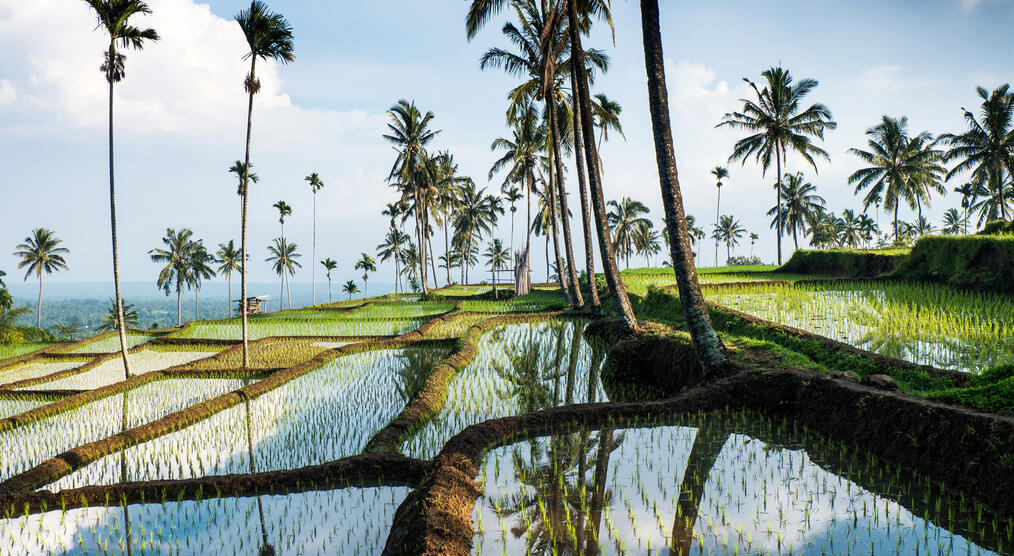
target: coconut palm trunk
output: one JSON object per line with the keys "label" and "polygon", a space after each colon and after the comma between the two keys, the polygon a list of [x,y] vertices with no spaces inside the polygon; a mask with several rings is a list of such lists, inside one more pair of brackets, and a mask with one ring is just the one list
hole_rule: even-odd
{"label": "coconut palm trunk", "polygon": [[[613,245],[609,234],[604,197],[601,185],[597,150],[592,140],[586,140],[584,145],[587,164],[592,207],[595,218],[603,269],[619,316],[627,329],[637,329],[637,321],[619,274]],[[572,52],[571,56],[575,61],[574,66],[577,70],[577,94],[581,107],[582,114],[586,115],[581,122],[583,132],[586,139],[594,137],[594,129],[591,117],[591,107],[584,53],[578,25],[569,25]],[[568,0],[568,16],[571,22],[580,21],[577,15],[576,0]]]}
{"label": "coconut palm trunk", "polygon": [[448,219],[450,215],[445,215],[443,228],[445,239],[445,265],[447,286],[450,286],[452,280],[451,277],[451,261],[449,243],[449,233],[448,231],[449,223]]}
{"label": "coconut palm trunk", "polygon": [[41,316],[42,294],[43,285],[42,284],[42,266],[40,265],[37,271],[37,275],[39,283],[39,287],[37,305],[37,328],[41,328]]}
{"label": "coconut palm trunk", "polygon": [[[720,222],[720,196],[721,188],[720,184],[717,188],[716,215],[716,225]],[[715,241],[715,266],[718,267],[719,265],[718,256],[719,244],[719,240],[716,236]]]}
{"label": "coconut palm trunk", "polygon": [[252,115],[255,90],[253,85],[256,78],[255,69],[257,56],[251,56],[251,66],[248,91],[248,111],[243,178],[241,232],[241,308],[241,326],[243,361],[243,368],[250,368],[248,330],[248,314],[246,303],[248,294],[247,283],[247,208],[249,191],[250,155],[252,124]]}
{"label": "coconut palm trunk", "polygon": [[657,0],[641,0],[642,26],[646,69],[648,80],[649,103],[662,198],[666,221],[670,237],[670,252],[680,297],[698,358],[705,376],[712,374],[729,364],[728,353],[713,327],[706,303],[701,292],[690,246],[688,228],[684,212],[675,159],[669,111]]}
{"label": "coconut palm trunk", "polygon": [[177,274],[177,283],[176,287],[177,291],[177,325],[178,327],[182,325],[181,315],[182,307],[182,283],[180,278]]}
{"label": "coconut palm trunk", "polygon": [[[107,70],[108,94],[108,128],[109,150],[109,180],[111,233],[114,285],[118,322],[118,332],[120,339],[120,351],[124,366],[125,377],[129,378],[131,374],[131,368],[129,360],[125,325],[123,315],[123,307],[119,275],[118,252],[118,240],[116,218],[114,163],[114,80],[112,76],[116,56],[115,41],[111,40],[109,48],[109,66]],[[41,277],[40,280],[40,306],[39,323],[41,328]]]}
{"label": "coconut palm trunk", "polygon": [[230,273],[227,280],[227,285],[228,283],[227,289],[228,299],[227,299],[229,310],[229,315],[230,319],[233,315],[233,312],[231,296],[231,273]]}
{"label": "coconut palm trunk", "polygon": [[[581,110],[581,105],[576,95],[572,95],[574,127],[575,160],[580,192],[582,226],[586,263],[586,272],[589,284],[589,293],[593,314],[601,314],[601,302],[599,298],[595,280],[594,251],[591,232],[591,217],[588,206],[588,198],[585,167],[581,154],[584,150],[584,140],[580,122],[584,116]],[[572,91],[577,89],[574,67],[575,63],[572,58],[571,67],[571,79]]]}
{"label": "coconut palm trunk", "polygon": [[[561,259],[557,225],[558,219],[557,210],[556,187],[554,183],[553,171],[550,167],[550,172],[549,179],[546,184],[547,194],[546,200],[549,204],[550,226],[550,232],[552,236],[552,242],[555,262],[557,267],[558,281],[567,303],[572,304],[574,303],[572,294],[565,276],[565,270]],[[554,152],[550,155],[555,158],[556,153]]]}
{"label": "coconut palm trunk", "polygon": [[[312,248],[311,263],[316,260],[315,252],[316,246],[316,198],[317,194],[315,190],[313,193],[313,221],[312,244]],[[315,264],[311,264],[312,282],[312,305],[316,305],[315,273]]]}
{"label": "coconut palm trunk", "polygon": [[553,158],[557,176],[556,188],[559,199],[560,221],[564,242],[566,259],[568,264],[568,274],[565,280],[563,275],[564,271],[563,267],[559,267],[560,278],[568,284],[572,304],[580,309],[584,308],[584,301],[581,291],[577,273],[573,250],[564,179],[557,108],[555,96],[555,86],[551,79],[547,95],[547,102],[549,110],[551,138],[553,145]]}
{"label": "coconut palm trunk", "polygon": [[776,159],[777,183],[776,188],[777,192],[776,199],[776,225],[777,247],[777,261],[778,265],[782,265],[782,237],[783,227],[781,205],[782,207],[782,157],[784,153],[784,149],[780,141],[776,143]]}
{"label": "coconut palm trunk", "polygon": [[438,275],[435,264],[434,249],[433,251],[432,237],[427,233],[427,242],[429,250],[430,266],[433,275],[434,285],[434,289],[439,289],[438,279]]}
{"label": "coconut palm trunk", "polygon": [[422,206],[422,199],[416,187],[415,196],[415,210],[417,233],[417,246],[418,244],[420,274],[422,290],[424,295],[428,295],[428,290],[426,264],[426,254],[425,233],[424,229],[426,216],[425,210]]}

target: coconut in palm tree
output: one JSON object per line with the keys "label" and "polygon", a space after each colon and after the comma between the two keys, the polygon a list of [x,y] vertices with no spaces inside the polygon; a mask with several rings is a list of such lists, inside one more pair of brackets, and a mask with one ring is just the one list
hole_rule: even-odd
{"label": "coconut in palm tree", "polygon": [[13,255],[20,259],[18,266],[19,269],[27,268],[24,278],[25,282],[34,274],[39,282],[39,287],[37,307],[37,327],[41,329],[43,278],[43,274],[51,274],[68,268],[64,255],[69,254],[69,249],[60,246],[62,242],[53,231],[43,228],[32,229],[31,235],[25,238],[23,243],[16,245]]}

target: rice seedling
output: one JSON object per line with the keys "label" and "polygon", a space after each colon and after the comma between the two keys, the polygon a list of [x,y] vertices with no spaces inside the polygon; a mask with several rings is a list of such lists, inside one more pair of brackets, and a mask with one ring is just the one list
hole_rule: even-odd
{"label": "rice seedling", "polygon": [[50,402],[33,400],[7,399],[0,399],[0,419],[6,418],[11,416],[16,415],[47,404]]}
{"label": "rice seedling", "polygon": [[728,554],[769,554],[920,553],[987,554],[1009,550],[1000,521],[976,511],[974,503],[939,494],[941,487],[891,468],[862,453],[809,434],[784,421],[746,413],[704,414],[683,426],[588,430],[533,439],[488,451],[478,476],[484,492],[473,509],[476,553],[635,553]]}
{"label": "rice seedling", "polygon": [[449,438],[469,425],[490,419],[523,413],[561,405],[591,401],[607,401],[598,379],[598,368],[604,353],[596,352],[581,334],[586,322],[551,321],[539,323],[513,324],[492,329],[480,338],[476,358],[451,380],[447,399],[441,411],[430,419],[424,427],[404,443],[403,452],[412,457],[433,458]]}
{"label": "rice seedling", "polygon": [[[162,370],[212,356],[220,351],[220,347],[196,346],[173,346],[153,346],[131,355],[132,371],[136,375]],[[88,390],[110,385],[124,380],[122,360],[114,357],[87,371],[55,380],[39,383],[22,388],[26,390]]]}
{"label": "rice seedling", "polygon": [[[114,335],[108,335],[108,336],[88,342],[81,346],[72,349],[66,350],[66,353],[111,353],[120,350],[120,341],[118,336]],[[127,334],[128,349],[153,339],[157,336],[138,332],[132,332]]]}
{"label": "rice seedling", "polygon": [[129,547],[133,553],[210,554],[237,554],[262,553],[324,555],[335,554],[377,554],[383,549],[395,511],[411,489],[404,487],[349,488],[345,489],[241,498],[209,498],[198,501],[166,501],[156,503],[60,510],[0,520],[0,554],[34,554],[127,552]]}
{"label": "rice seedling", "polygon": [[439,323],[434,326],[427,332],[426,337],[436,339],[456,338],[461,336],[471,327],[485,320],[491,318],[491,314],[482,313],[477,314],[469,314],[457,315],[452,319]]}
{"label": "rice seedling", "polygon": [[[747,282],[785,281],[792,282],[807,280],[821,279],[821,276],[770,272],[766,271],[756,272],[740,272],[727,269],[722,272],[700,272],[697,277],[702,285]],[[644,296],[651,286],[664,288],[676,285],[675,276],[672,269],[642,269],[635,271],[625,271],[621,273],[624,284],[630,293]],[[659,270],[659,272],[645,272],[649,270]]]}
{"label": "rice seedling", "polygon": [[378,318],[413,318],[426,316],[430,317],[448,312],[454,309],[455,305],[454,301],[431,301],[406,303],[402,301],[392,301],[390,302],[379,302],[371,303],[361,308],[355,309],[343,314],[345,318],[367,319]]}
{"label": "rice seedling", "polygon": [[14,429],[0,432],[0,451],[4,456],[0,461],[0,481],[5,480],[71,448],[105,438],[120,432],[124,427],[133,428],[205,400],[240,387],[242,382],[235,380],[203,379],[175,379],[150,382],[124,393],[113,395]]}
{"label": "rice seedling", "polygon": [[53,360],[39,359],[0,371],[0,385],[5,385],[24,380],[34,379],[44,377],[51,374],[68,370],[84,365],[92,359],[84,358],[80,360]]}
{"label": "rice seedling", "polygon": [[983,370],[1014,359],[1014,301],[1000,295],[957,291],[940,285],[924,283],[884,282],[841,282],[823,284],[747,286],[705,291],[709,299],[725,306],[766,319],[806,330],[888,356],[928,365],[978,373]]}
{"label": "rice seedling", "polygon": [[545,311],[554,308],[563,308],[565,299],[557,292],[543,292],[537,291],[527,295],[515,297],[508,300],[481,300],[467,299],[462,301],[461,310],[466,311],[474,311],[494,313],[529,312]]}
{"label": "rice seedling", "polygon": [[0,344],[0,363],[3,363],[4,359],[16,357],[28,353],[53,345],[48,343],[18,343],[16,344]]}
{"label": "rice seedling", "polygon": [[290,469],[323,463],[359,453],[375,432],[388,424],[420,389],[431,368],[447,354],[445,350],[425,347],[363,352],[338,357],[319,368],[246,403],[237,405],[183,429],[124,450],[126,475],[124,479],[119,454],[112,454],[80,469],[46,488],[59,490],[97,484],[111,484],[126,480],[184,479],[212,475]]}
{"label": "rice seedling", "polygon": [[[277,336],[372,336],[397,335],[413,330],[429,319],[425,317],[388,319],[320,318],[307,319],[273,318],[257,317],[249,321],[250,339],[254,340]],[[240,333],[240,321],[236,319],[195,323],[172,336],[181,338],[237,339]]]}
{"label": "rice seedling", "polygon": [[[309,360],[323,352],[348,343],[347,341],[326,341],[307,338],[305,339],[275,339],[263,340],[250,344],[250,363],[253,368],[268,369],[288,368]],[[233,370],[243,367],[242,350],[237,346],[225,351],[214,359],[202,359],[186,364],[183,368],[190,370]]]}

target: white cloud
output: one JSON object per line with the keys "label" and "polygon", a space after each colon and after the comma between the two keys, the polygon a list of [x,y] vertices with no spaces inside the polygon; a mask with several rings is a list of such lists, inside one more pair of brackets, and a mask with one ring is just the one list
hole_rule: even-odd
{"label": "white cloud", "polygon": [[11,104],[16,100],[17,94],[12,84],[8,80],[0,79],[0,106]]}

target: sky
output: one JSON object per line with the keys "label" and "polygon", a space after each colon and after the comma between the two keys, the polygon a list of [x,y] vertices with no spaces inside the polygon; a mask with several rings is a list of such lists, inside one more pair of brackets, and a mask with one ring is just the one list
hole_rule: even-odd
{"label": "sky", "polygon": [[[480,71],[478,59],[487,48],[505,45],[500,31],[507,11],[469,42],[464,35],[465,0],[378,0],[373,2],[274,0],[269,5],[289,18],[295,33],[295,62],[257,65],[263,87],[254,104],[252,161],[261,181],[250,189],[251,281],[272,282],[266,245],[281,232],[273,203],[283,199],[294,208],[284,232],[301,250],[303,268],[292,281],[310,282],[314,198],[303,176],[318,171],[326,185],[316,196],[317,259],[337,259],[336,283],[360,276],[351,266],[363,251],[373,254],[389,223],[379,212],[397,196],[385,182],[396,153],[382,138],[390,105],[404,98],[435,114],[435,149],[452,151],[463,172],[491,191],[499,190],[503,177],[486,178],[496,156],[488,147],[494,138],[505,134],[506,93],[517,81],[499,71]],[[687,212],[709,229],[715,214],[714,166],[724,165],[741,132],[713,126],[748,93],[743,78],[759,79],[762,71],[777,64],[820,83],[808,101],[826,103],[839,125],[821,144],[831,156],[815,170],[790,157],[787,171],[803,171],[834,212],[862,207],[846,180],[861,165],[847,150],[865,145],[864,132],[884,115],[909,116],[911,131],[958,132],[964,128],[961,107],[977,107],[976,85],[991,89],[1014,78],[1008,31],[1014,21],[1014,2],[1008,0],[814,1],[793,0],[692,2],[660,0],[667,75],[679,174]],[[148,0],[154,13],[134,23],[155,28],[163,39],[127,56],[125,80],[116,86],[115,107],[117,204],[122,280],[155,282],[159,268],[148,257],[168,228],[189,227],[211,247],[239,237],[240,217],[235,178],[226,171],[243,153],[246,113],[244,39],[233,17],[246,4],[242,0]],[[111,280],[107,142],[107,86],[99,70],[105,40],[85,2],[61,0],[0,0],[0,267],[12,282],[22,280],[12,250],[34,227],[52,228],[70,250],[68,270],[48,279],[73,282]],[[602,149],[606,200],[628,196],[645,202],[658,227],[662,213],[648,109],[638,1],[614,1],[615,40],[601,23],[584,45],[602,49],[611,57],[611,70],[597,80],[594,89],[620,102],[625,138],[613,134]],[[764,214],[774,203],[773,170],[764,178],[757,163],[732,164],[720,208],[760,236],[753,252],[769,263],[775,260],[775,237]],[[961,205],[954,194],[934,199],[927,216],[937,225],[944,210]],[[393,265],[383,263],[373,280],[393,282]],[[495,235],[509,242],[510,222],[505,216]],[[582,253],[579,224],[574,219],[575,253]],[[537,278],[545,271],[539,249],[534,253]],[[701,263],[714,264],[713,247],[706,247]],[[749,255],[748,239],[732,254]]]}

